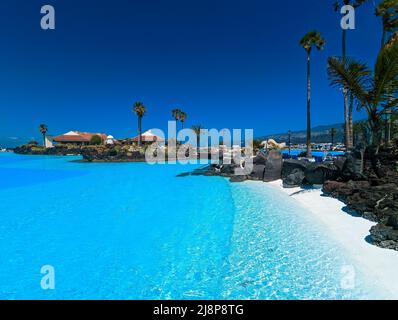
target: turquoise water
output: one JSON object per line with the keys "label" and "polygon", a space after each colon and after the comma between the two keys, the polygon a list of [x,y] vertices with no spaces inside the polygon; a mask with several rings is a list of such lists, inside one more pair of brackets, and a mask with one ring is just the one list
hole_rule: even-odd
{"label": "turquoise water", "polygon": [[[231,184],[224,178],[196,176],[176,177],[179,173],[189,171],[199,166],[167,165],[148,165],[143,163],[89,164],[70,162],[74,157],[21,156],[12,154],[0,154],[0,299],[343,299],[375,297],[375,293],[357,271],[354,288],[342,288],[342,267],[353,264],[336,243],[289,197],[270,187],[253,183]],[[44,264],[55,268],[55,290],[42,290],[40,284],[42,275],[39,271]]]}

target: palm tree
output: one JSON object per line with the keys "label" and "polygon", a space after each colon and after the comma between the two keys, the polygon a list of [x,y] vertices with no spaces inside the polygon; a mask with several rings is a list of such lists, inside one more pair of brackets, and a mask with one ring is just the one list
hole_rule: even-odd
{"label": "palm tree", "polygon": [[172,116],[175,121],[178,122],[180,118],[181,110],[177,108],[176,108],[172,110]]}
{"label": "palm tree", "polygon": [[333,57],[328,59],[328,73],[331,85],[339,87],[343,85],[348,88],[357,101],[359,107],[365,109],[368,115],[368,122],[371,132],[371,143],[376,151],[381,140],[382,117],[387,110],[393,109],[398,107],[398,41],[396,37],[392,37],[388,43],[381,49],[378,55],[374,70],[370,71],[366,65],[352,59],[348,59],[344,62],[341,58]]}
{"label": "palm tree", "polygon": [[146,112],[147,112],[146,108],[142,102],[135,102],[133,108],[133,112],[137,115],[138,121],[138,126],[139,142],[140,147],[142,143],[142,119]]}
{"label": "palm tree", "polygon": [[330,132],[331,136],[331,149],[333,149],[334,143],[334,138],[337,132],[336,128],[331,128]]}
{"label": "palm tree", "polygon": [[315,46],[318,50],[322,50],[326,42],[322,37],[320,33],[316,31],[312,31],[308,33],[301,39],[300,44],[305,50],[307,53],[307,137],[306,141],[307,145],[306,156],[311,158],[311,86],[310,75],[311,67],[310,60],[312,48]]}
{"label": "palm tree", "polygon": [[365,121],[357,121],[359,122],[355,122],[353,126],[353,130],[354,146],[358,145],[360,141],[364,142],[366,145],[368,142],[368,123]]}
{"label": "palm tree", "polygon": [[[350,123],[352,123],[352,113],[349,112],[348,101],[348,89],[345,87],[343,87],[344,103],[344,130],[345,144],[347,149],[352,148],[352,131],[350,127]],[[340,0],[335,2],[334,6],[335,12],[340,12],[340,7],[347,5],[350,5],[356,9],[363,4],[366,0]],[[346,58],[346,48],[347,30],[342,27],[342,58],[344,62]]]}
{"label": "palm tree", "polygon": [[381,47],[385,45],[387,38],[388,34],[395,33],[398,29],[398,2],[395,0],[384,0],[376,7],[375,12],[376,16],[381,17],[383,26],[382,30],[382,34]]}
{"label": "palm tree", "polygon": [[[349,98],[348,117],[348,129],[345,122],[343,128],[344,130],[344,140],[348,149],[354,145],[353,140],[354,139],[353,134],[353,114],[354,106],[356,102],[356,99],[354,94],[342,79],[333,79],[340,88],[341,89],[346,88],[347,94]],[[369,71],[365,66],[360,63],[350,60],[350,62],[346,64],[348,69],[346,70],[351,74],[355,74],[357,78],[360,78],[369,75]],[[341,61],[347,61],[346,58],[341,58]],[[347,146],[347,139],[350,142]],[[348,132],[348,137],[346,136]]]}
{"label": "palm tree", "polygon": [[43,137],[43,146],[46,146],[46,134],[48,131],[48,126],[45,124],[40,124],[39,126],[39,130]]}
{"label": "palm tree", "polygon": [[201,147],[200,146],[200,138],[201,130],[204,128],[200,125],[195,125],[191,126],[191,129],[195,132],[197,139],[197,148]]}
{"label": "palm tree", "polygon": [[184,127],[184,123],[187,117],[187,114],[185,112],[181,111],[180,112],[179,119],[180,119],[182,127],[183,130]]}

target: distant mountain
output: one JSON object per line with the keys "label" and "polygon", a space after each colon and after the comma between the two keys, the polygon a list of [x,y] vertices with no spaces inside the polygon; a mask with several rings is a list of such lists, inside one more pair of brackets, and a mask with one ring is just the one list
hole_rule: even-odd
{"label": "distant mountain", "polygon": [[39,138],[25,137],[1,137],[0,135],[0,147],[3,148],[13,148],[26,143],[32,140],[41,141],[37,139]]}
{"label": "distant mountain", "polygon": [[[338,124],[325,125],[317,126],[312,128],[311,137],[311,141],[314,143],[331,143],[331,138],[330,129],[335,128],[337,132],[334,137],[334,141],[335,143],[339,142],[343,142],[344,138],[344,134],[343,123],[336,123]],[[306,143],[306,130],[299,131],[291,131],[291,144],[301,144]],[[258,139],[262,140],[269,139],[273,139],[278,142],[288,142],[288,133],[271,134],[266,136],[259,137]]]}

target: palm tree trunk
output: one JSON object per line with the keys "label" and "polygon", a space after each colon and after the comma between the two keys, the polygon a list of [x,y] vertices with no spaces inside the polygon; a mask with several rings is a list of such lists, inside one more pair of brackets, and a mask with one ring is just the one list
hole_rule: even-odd
{"label": "palm tree trunk", "polygon": [[139,139],[139,146],[143,145],[142,144],[142,117],[138,117],[138,123]]}
{"label": "palm tree trunk", "polygon": [[383,29],[381,43],[381,48],[383,48],[385,44],[386,32],[386,30],[383,24]]}
{"label": "palm tree trunk", "polygon": [[45,133],[41,134],[43,135],[43,145],[45,148],[46,144],[46,134]]}
{"label": "palm tree trunk", "polygon": [[306,157],[309,158],[311,157],[311,88],[310,73],[311,69],[310,62],[310,51],[308,51],[307,58],[307,130],[306,145],[307,143]]}
{"label": "palm tree trunk", "polygon": [[[344,127],[345,143],[347,150],[352,148],[351,142],[350,131],[349,123],[348,106],[348,91],[346,86],[345,85],[343,89],[344,101]],[[346,34],[347,34],[345,29],[343,29],[342,34],[342,54],[343,64],[345,64],[346,60]]]}
{"label": "palm tree trunk", "polygon": [[349,122],[349,129],[350,147],[352,148],[354,145],[353,125],[353,111],[354,101],[354,97],[351,93],[350,96],[350,102],[348,114]]}

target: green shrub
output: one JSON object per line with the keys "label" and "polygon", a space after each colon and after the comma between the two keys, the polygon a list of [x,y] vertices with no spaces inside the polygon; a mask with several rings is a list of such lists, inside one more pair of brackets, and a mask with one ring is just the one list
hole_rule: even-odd
{"label": "green shrub", "polygon": [[102,142],[102,140],[100,136],[98,135],[94,135],[90,140],[90,145],[100,145]]}
{"label": "green shrub", "polygon": [[28,145],[33,145],[37,146],[38,144],[38,142],[34,140],[32,140],[28,142]]}
{"label": "green shrub", "polygon": [[298,157],[306,157],[307,153],[306,155],[306,151],[301,152],[299,155],[298,153]]}
{"label": "green shrub", "polygon": [[262,145],[262,140],[257,139],[253,141],[253,148],[256,149],[260,149],[262,148],[261,143]]}
{"label": "green shrub", "polygon": [[31,146],[31,151],[33,152],[37,152],[45,150],[45,147],[41,146],[33,146],[32,148]]}

